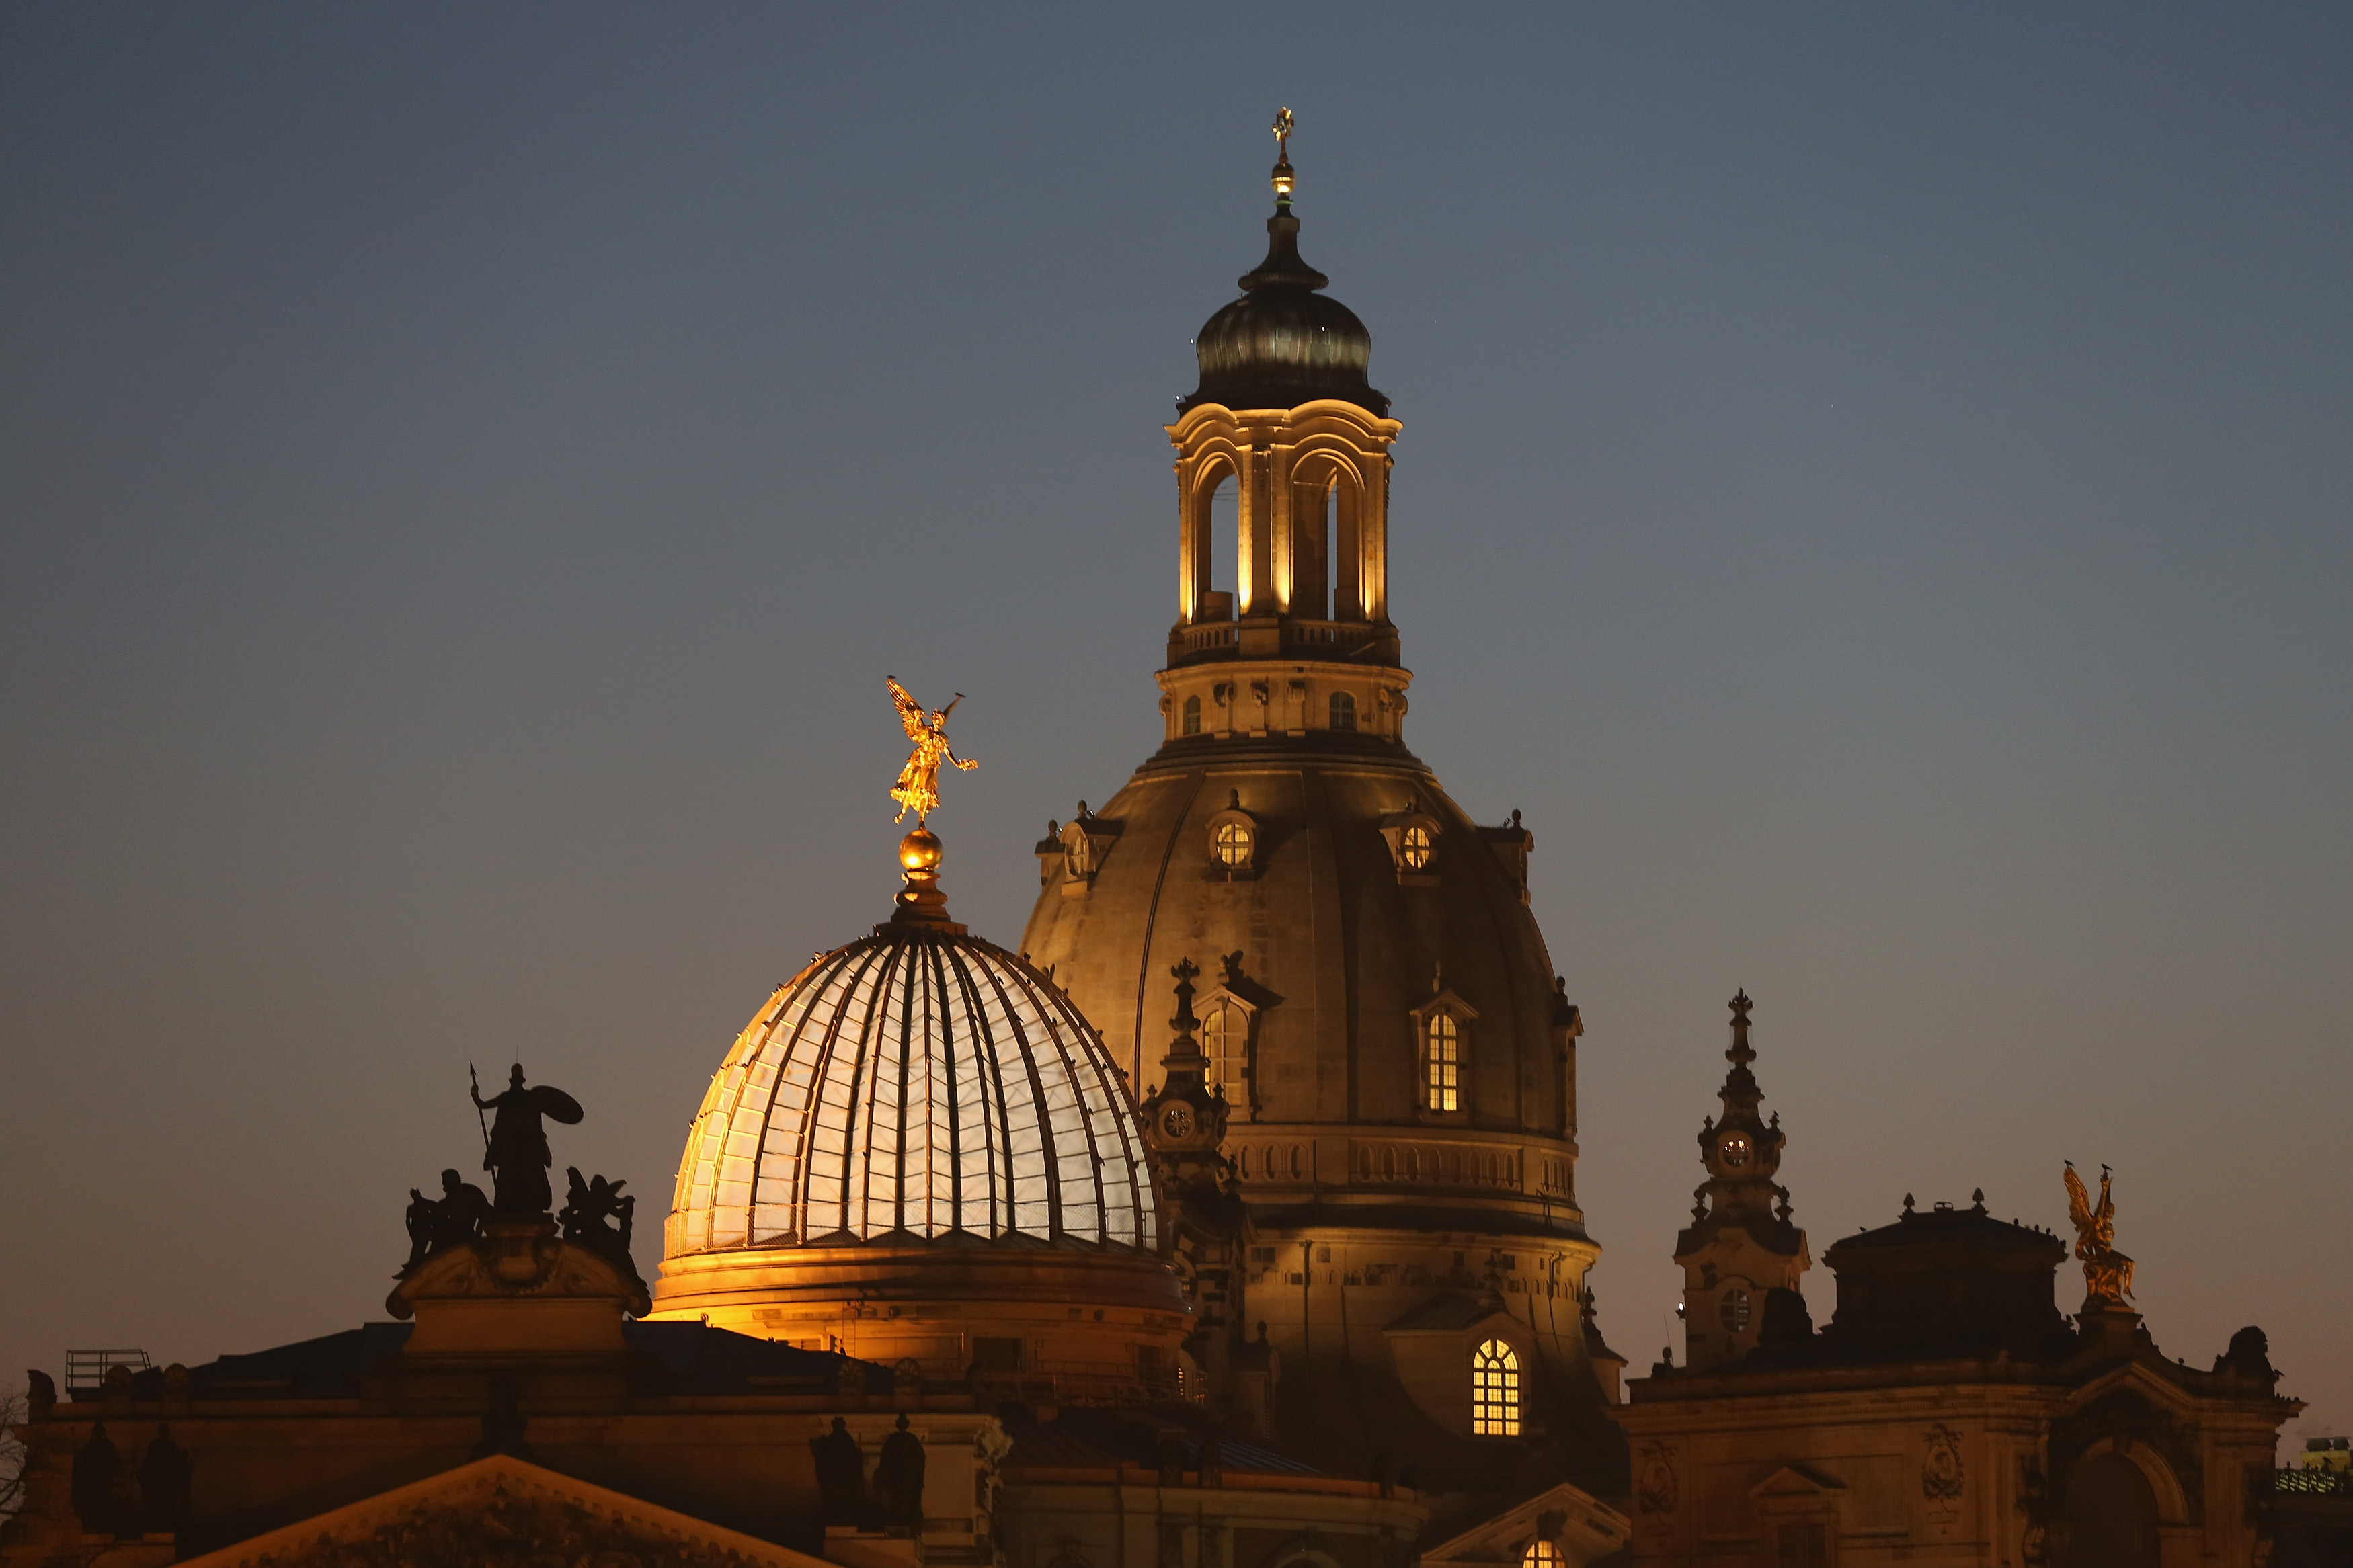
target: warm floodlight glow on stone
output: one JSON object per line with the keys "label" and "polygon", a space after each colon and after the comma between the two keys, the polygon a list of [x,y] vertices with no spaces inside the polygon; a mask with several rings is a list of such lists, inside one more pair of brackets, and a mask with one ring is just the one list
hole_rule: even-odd
{"label": "warm floodlight glow on stone", "polygon": [[707,1091],[683,1160],[665,1253],[670,1257],[721,1248],[851,1245],[899,1233],[912,1239],[1029,1237],[1039,1242],[1152,1248],[1157,1239],[1145,1148],[1108,1054],[1075,1009],[1033,968],[980,939],[892,921],[875,934],[829,953],[786,985],[742,1035]]}

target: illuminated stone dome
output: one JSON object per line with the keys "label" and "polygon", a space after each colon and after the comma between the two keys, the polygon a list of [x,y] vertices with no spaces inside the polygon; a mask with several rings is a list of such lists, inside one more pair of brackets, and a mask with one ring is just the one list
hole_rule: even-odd
{"label": "illuminated stone dome", "polygon": [[937,882],[939,839],[921,827],[901,846],[907,883],[893,919],[811,963],[763,1005],[729,1050],[693,1121],[678,1176],[653,1316],[698,1317],[720,1326],[895,1363],[912,1357],[928,1377],[965,1376],[977,1362],[1011,1357],[1025,1373],[1107,1365],[1175,1368],[1174,1347],[1190,1321],[1174,1276],[1158,1256],[1159,1221],[1148,1155],[1130,1095],[1096,1032],[1046,973],[948,920]]}

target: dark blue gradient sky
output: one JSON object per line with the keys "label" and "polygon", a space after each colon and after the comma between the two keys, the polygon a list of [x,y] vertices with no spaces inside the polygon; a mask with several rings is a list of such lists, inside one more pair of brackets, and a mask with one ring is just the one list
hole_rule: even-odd
{"label": "dark blue gradient sky", "polygon": [[1393,605],[1417,679],[1409,739],[1474,815],[1535,828],[1536,911],[1584,1016],[1582,1184],[1607,1334],[1647,1366],[1678,1289],[1670,1263],[1736,985],[1756,996],[1760,1077],[1790,1136],[1785,1175],[1817,1250],[1918,1194],[2063,1227],[2061,1159],[2118,1168],[2119,1231],[2158,1342],[2199,1365],[2259,1321],[2313,1430],[2353,1428],[2342,1145],[2353,922],[2353,10],[2139,5],[1161,8],[14,5],[0,13],[0,1367],[60,1367],[68,1345],[133,1345],[191,1363],[379,1316],[406,1194],[475,1145],[464,1065],[521,1058],[587,1104],[557,1159],[628,1176],[657,1215],[705,1077],[772,983],[887,912],[898,739],[881,677],[944,700],[981,771],[946,784],[947,889],[961,919],[1017,941],[1045,818],[1109,795],[1152,745],[1176,546],[1164,422],[1191,381],[1187,337],[1261,253],[1272,108],[1295,108],[1304,253],[1375,331],[1374,381],[1397,399]]}

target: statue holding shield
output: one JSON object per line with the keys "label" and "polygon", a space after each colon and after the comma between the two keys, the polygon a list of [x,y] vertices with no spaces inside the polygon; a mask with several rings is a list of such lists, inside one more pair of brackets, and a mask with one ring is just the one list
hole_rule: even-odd
{"label": "statue holding shield", "polygon": [[562,1090],[546,1085],[525,1087],[523,1068],[518,1063],[512,1068],[509,1088],[487,1100],[480,1095],[478,1081],[470,1089],[478,1110],[496,1112],[485,1134],[486,1148],[483,1167],[494,1175],[493,1210],[500,1215],[546,1214],[553,1205],[548,1172],[553,1161],[542,1122],[548,1119],[565,1125],[580,1123],[584,1114],[577,1101]]}

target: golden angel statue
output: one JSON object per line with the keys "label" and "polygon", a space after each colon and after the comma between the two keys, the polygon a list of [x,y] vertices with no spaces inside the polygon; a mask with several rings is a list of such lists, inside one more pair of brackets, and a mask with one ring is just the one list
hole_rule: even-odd
{"label": "golden angel statue", "polygon": [[2114,1206],[2109,1167],[2103,1166],[2099,1201],[2094,1208],[2086,1187],[2070,1162],[2065,1162],[2064,1179],[2069,1194],[2069,1215],[2078,1237],[2073,1255],[2083,1262],[2087,1286],[2087,1306],[2098,1304],[2120,1305],[2132,1295],[2133,1260],[2114,1249]]}
{"label": "golden angel statue", "polygon": [[919,828],[930,811],[937,807],[936,773],[943,760],[963,772],[977,768],[978,762],[954,756],[945,728],[948,716],[964,694],[958,693],[945,708],[927,713],[894,678],[886,678],[907,736],[915,745],[891,794],[901,808],[893,822],[902,820],[907,809],[917,812]]}

